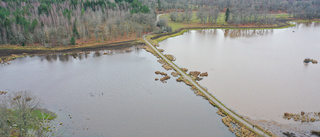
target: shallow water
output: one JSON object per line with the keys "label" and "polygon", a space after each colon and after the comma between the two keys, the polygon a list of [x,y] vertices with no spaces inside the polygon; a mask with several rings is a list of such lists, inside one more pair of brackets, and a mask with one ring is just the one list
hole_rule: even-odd
{"label": "shallow water", "polygon": [[[282,118],[283,112],[298,113],[302,111],[309,112],[320,112],[320,102],[319,98],[320,94],[320,64],[303,64],[304,58],[311,58],[320,61],[320,28],[319,24],[310,23],[308,24],[298,24],[297,26],[285,29],[265,30],[224,30],[220,29],[212,30],[196,30],[190,31],[180,36],[168,39],[160,43],[160,48],[165,49],[164,53],[174,55],[177,59],[175,64],[189,69],[209,73],[209,77],[203,79],[199,83],[209,89],[210,92],[227,106],[241,115],[260,120],[273,120],[282,123],[295,123],[292,121],[287,121]],[[315,124],[317,130],[320,124]]]}
{"label": "shallow water", "polygon": [[[41,99],[44,107],[58,114],[58,118],[54,121],[58,124],[62,122],[64,126],[58,131],[65,136],[98,136],[129,137],[172,136],[176,137],[213,136],[234,136],[221,121],[221,117],[216,114],[217,109],[213,107],[206,100],[196,96],[190,88],[183,83],[178,83],[172,78],[166,83],[153,80],[161,77],[159,75],[155,75],[154,71],[165,71],[157,61],[156,57],[133,45],[133,47],[111,50],[102,51],[97,53],[93,52],[87,55],[79,55],[75,58],[70,55],[57,55],[41,56],[21,58],[13,61],[10,65],[4,65],[0,66],[0,90],[13,91],[30,91]],[[103,55],[104,52],[108,52],[108,55]]]}

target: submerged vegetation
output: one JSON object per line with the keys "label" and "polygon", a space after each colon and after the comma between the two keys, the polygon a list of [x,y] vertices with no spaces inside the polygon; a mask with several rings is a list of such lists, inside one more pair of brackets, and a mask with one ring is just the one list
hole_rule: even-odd
{"label": "submerged vegetation", "polygon": [[306,122],[313,122],[320,121],[320,112],[309,112],[307,113],[303,111],[301,111],[301,113],[294,114],[292,113],[284,113],[283,118],[289,120],[293,119],[294,121],[303,123]]}

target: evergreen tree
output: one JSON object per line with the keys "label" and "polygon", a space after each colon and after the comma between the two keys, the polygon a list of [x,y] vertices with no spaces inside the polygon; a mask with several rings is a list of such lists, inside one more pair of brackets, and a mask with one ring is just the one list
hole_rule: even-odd
{"label": "evergreen tree", "polygon": [[229,14],[230,14],[229,8],[227,8],[225,15],[225,21],[227,22],[229,18]]}
{"label": "evergreen tree", "polygon": [[35,19],[34,19],[31,24],[31,31],[34,32],[34,30],[38,24],[38,21]]}
{"label": "evergreen tree", "polygon": [[75,19],[73,26],[73,36],[77,38],[78,40],[80,37],[80,36],[76,26],[77,19]]}
{"label": "evergreen tree", "polygon": [[75,45],[76,44],[75,39],[73,36],[70,41],[71,46],[72,45]]}
{"label": "evergreen tree", "polygon": [[158,0],[158,10],[161,11],[161,2],[162,1]]}

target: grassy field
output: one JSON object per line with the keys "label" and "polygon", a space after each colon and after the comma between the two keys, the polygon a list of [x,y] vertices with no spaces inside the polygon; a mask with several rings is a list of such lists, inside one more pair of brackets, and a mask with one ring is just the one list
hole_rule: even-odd
{"label": "grassy field", "polygon": [[194,11],[192,17],[191,21],[187,22],[177,22],[171,21],[170,16],[170,14],[166,14],[160,17],[163,18],[167,18],[169,21],[168,25],[172,27],[173,31],[174,31],[180,28],[195,27],[207,27],[215,25],[219,25],[220,26],[225,25],[229,25],[224,21],[225,15],[222,13],[220,13],[220,15],[217,21],[217,24],[209,24],[211,23],[204,24],[200,24],[200,19],[197,19],[196,11],[195,13]]}
{"label": "grassy field", "polygon": [[277,22],[277,24],[269,25],[264,25],[248,24],[244,25],[240,24],[240,25],[229,24],[223,19],[225,19],[225,15],[224,13],[220,13],[220,15],[216,23],[210,24],[212,23],[200,24],[201,20],[197,18],[196,12],[193,12],[192,20],[188,22],[184,21],[176,22],[170,20],[170,14],[165,14],[160,17],[161,18],[167,18],[168,22],[168,25],[172,27],[173,32],[165,34],[160,34],[161,36],[160,37],[156,34],[152,37],[156,36],[157,38],[152,40],[155,42],[159,42],[171,37],[174,37],[182,34],[187,31],[191,29],[213,29],[217,28],[222,29],[280,29],[290,27],[295,25],[285,21],[289,20],[293,22],[320,22],[319,20],[296,20],[290,17],[290,15],[285,13],[279,14],[273,14],[277,20],[282,20]]}
{"label": "grassy field", "polygon": [[[226,22],[225,21],[225,15],[224,13],[220,13],[217,23],[210,24],[212,23],[201,24],[200,21],[201,20],[197,18],[196,12],[194,12],[192,18],[190,22],[177,22],[171,21],[170,16],[170,14],[166,14],[160,17],[163,18],[167,18],[169,21],[168,25],[172,27],[173,31],[177,30],[181,28],[198,27],[213,27],[211,28],[217,27],[222,28],[220,27],[227,28],[266,28],[273,28],[282,27],[286,25],[284,22],[284,24],[268,25],[262,25],[258,26],[253,24],[249,25],[235,25],[229,24]],[[287,19],[291,16],[288,14],[274,14],[277,20],[278,19]],[[289,26],[290,25],[286,26],[289,27]],[[307,20],[306,22],[308,22]]]}

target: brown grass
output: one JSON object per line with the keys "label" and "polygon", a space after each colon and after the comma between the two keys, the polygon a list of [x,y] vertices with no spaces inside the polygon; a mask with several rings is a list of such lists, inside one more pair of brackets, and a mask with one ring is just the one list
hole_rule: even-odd
{"label": "brown grass", "polygon": [[163,64],[162,67],[167,70],[172,70],[171,66],[167,64]]}
{"label": "brown grass", "polygon": [[158,59],[160,60],[156,60],[161,64],[166,64],[166,62],[162,59]]}
{"label": "brown grass", "polygon": [[176,72],[172,72],[171,75],[175,77],[177,77],[179,74]]}
{"label": "brown grass", "polygon": [[208,75],[208,73],[206,72],[202,73],[199,75],[202,77],[207,77]]}
{"label": "brown grass", "polygon": [[189,70],[186,68],[181,68],[182,71],[187,72]]}
{"label": "brown grass", "polygon": [[301,123],[307,122],[311,122],[320,121],[320,115],[319,117],[320,112],[307,112],[309,113],[302,111],[301,112],[296,114],[290,113],[285,112],[283,116],[283,118],[288,120],[292,119],[297,122],[303,122]]}
{"label": "brown grass", "polygon": [[175,61],[176,59],[173,55],[167,54],[164,55],[171,61]]}
{"label": "brown grass", "polygon": [[219,108],[219,109],[216,113],[223,117],[227,116],[223,113],[223,110]]}
{"label": "brown grass", "polygon": [[164,52],[164,49],[157,49],[161,52]]}
{"label": "brown grass", "polygon": [[144,46],[143,49],[144,49],[148,52],[152,53],[153,55],[157,55],[155,51],[150,47],[148,46]]}
{"label": "brown grass", "polygon": [[237,137],[254,137],[258,136],[257,134],[251,131],[247,128],[241,124],[239,123],[238,123],[229,116],[226,116],[222,118],[222,122],[228,127],[231,132],[235,133]]}
{"label": "brown grass", "polygon": [[190,70],[189,75],[192,75],[194,77],[198,77],[200,74],[200,72],[198,71],[191,71]]}

